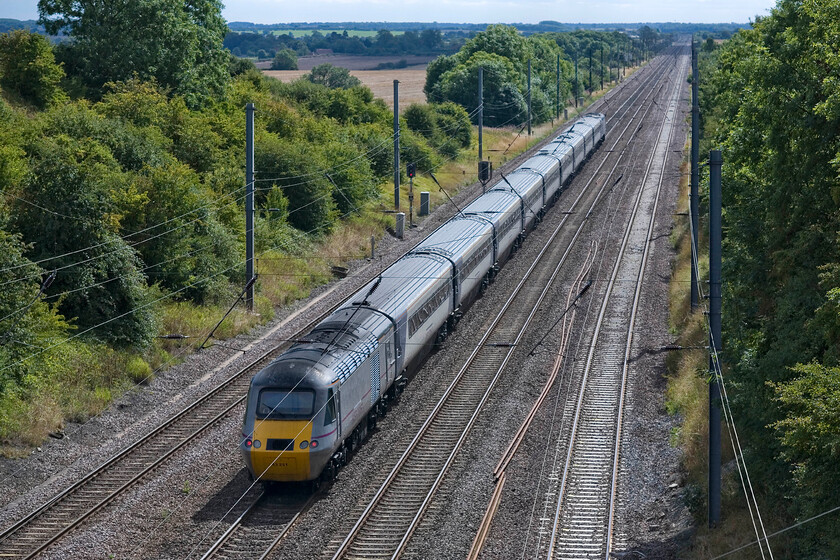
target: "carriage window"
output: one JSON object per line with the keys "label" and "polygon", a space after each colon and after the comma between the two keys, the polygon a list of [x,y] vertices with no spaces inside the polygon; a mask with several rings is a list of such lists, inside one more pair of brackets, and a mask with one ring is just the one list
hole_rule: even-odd
{"label": "carriage window", "polygon": [[313,418],[315,395],[313,390],[298,390],[290,391],[278,389],[264,389],[260,392],[255,416],[259,419],[306,419]]}
{"label": "carriage window", "polygon": [[336,418],[336,406],[333,389],[328,389],[327,403],[325,409],[325,418],[324,425],[328,425],[334,422]]}
{"label": "carriage window", "polygon": [[413,336],[420,327],[446,300],[448,296],[449,285],[444,283],[420,308],[409,320],[409,337]]}

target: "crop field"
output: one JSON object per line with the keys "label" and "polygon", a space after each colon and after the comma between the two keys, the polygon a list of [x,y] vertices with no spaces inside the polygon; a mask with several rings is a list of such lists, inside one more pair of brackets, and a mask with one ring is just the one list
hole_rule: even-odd
{"label": "crop field", "polygon": [[[352,37],[359,37],[363,38],[368,37],[375,37],[379,31],[369,30],[337,29],[318,29],[317,31],[323,35],[327,35],[334,32],[340,34],[347,30],[348,35]],[[286,35],[290,34],[296,38],[312,35],[313,29],[282,29],[280,30],[272,30],[271,34],[278,35]],[[405,31],[390,31],[394,35],[402,35]]]}
{"label": "crop field", "polygon": [[[383,99],[389,106],[393,106],[393,80],[400,80],[399,90],[400,106],[402,110],[412,103],[425,103],[426,99],[423,91],[426,75],[425,67],[418,69],[405,69],[370,71],[358,70],[351,71],[351,75],[356,77],[372,90],[375,97]],[[309,72],[305,70],[276,71],[264,71],[265,75],[276,78],[284,82],[290,82]]]}
{"label": "crop field", "polygon": [[403,69],[417,69],[421,66],[424,71],[426,65],[435,57],[415,55],[387,55],[373,56],[338,54],[330,55],[317,55],[298,57],[298,69],[303,70],[310,70],[317,65],[328,63],[351,70],[377,70],[380,64],[397,64],[404,59],[409,68],[399,68]]}

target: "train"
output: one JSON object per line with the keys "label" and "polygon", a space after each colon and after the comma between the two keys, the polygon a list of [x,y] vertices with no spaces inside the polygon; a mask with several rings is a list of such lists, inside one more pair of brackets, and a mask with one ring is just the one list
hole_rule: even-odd
{"label": "train", "polygon": [[267,482],[319,482],[332,480],[351,452],[359,446],[403,390],[410,375],[418,369],[428,354],[445,340],[470,305],[485,292],[502,265],[517,251],[526,235],[541,221],[547,208],[557,200],[577,171],[606,137],[605,115],[589,112],[509,174],[499,180],[374,279],[339,305],[333,312],[252,378],[249,388],[239,449],[251,478]]}

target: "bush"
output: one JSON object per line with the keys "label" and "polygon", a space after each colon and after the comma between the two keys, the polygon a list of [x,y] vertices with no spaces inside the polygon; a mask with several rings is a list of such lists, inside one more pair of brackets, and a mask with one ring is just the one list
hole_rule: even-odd
{"label": "bush", "polygon": [[274,70],[298,70],[297,58],[297,54],[291,49],[286,48],[277,52],[272,62],[271,69]]}
{"label": "bush", "polygon": [[438,158],[433,149],[425,138],[409,130],[401,132],[400,139],[400,154],[401,160],[407,163],[412,162],[416,164],[418,172],[434,170],[438,164]]}
{"label": "bush", "polygon": [[52,48],[48,40],[42,35],[22,30],[18,30],[0,35],[0,84],[4,89],[17,95],[23,100],[41,109],[64,100],[66,95],[59,85],[65,74],[60,64],[56,63]]}
{"label": "bush", "polygon": [[330,88],[342,88],[347,89],[361,85],[361,81],[350,74],[349,70],[328,63],[324,63],[313,68],[311,72],[307,76],[312,83],[324,85]]}
{"label": "bush", "polygon": [[270,136],[264,136],[259,144],[260,148],[255,154],[255,164],[258,169],[270,170],[271,182],[263,184],[262,188],[280,188],[289,201],[289,222],[300,230],[317,234],[328,233],[334,225],[337,217],[337,211],[332,195],[334,189],[322,172],[331,167],[330,161],[321,157],[319,147],[302,141],[290,141]]}
{"label": "bush", "polygon": [[461,148],[469,147],[472,140],[472,127],[467,112],[460,106],[451,102],[440,104],[413,104],[408,107],[403,114],[408,128],[426,138],[433,147],[442,154],[452,158],[456,157]]}
{"label": "bush", "polygon": [[427,104],[423,104],[413,103],[406,108],[402,116],[405,119],[407,127],[431,141],[434,137],[438,129],[435,112],[431,105]]}
{"label": "bush", "polygon": [[113,186],[126,184],[127,180],[108,151],[92,139],[77,140],[62,135],[52,139],[41,139],[33,147],[33,166],[25,191],[29,200],[38,201],[36,205],[21,203],[15,206],[15,224],[24,237],[35,245],[28,255],[34,260],[44,260],[50,268],[60,271],[47,293],[53,297],[60,297],[59,310],[66,316],[74,319],[81,330],[92,329],[101,325],[108,328],[97,328],[90,336],[119,345],[146,347],[156,333],[155,313],[148,305],[145,279],[140,271],[142,264],[135,250],[116,234],[118,218],[114,213],[117,207],[112,196]]}

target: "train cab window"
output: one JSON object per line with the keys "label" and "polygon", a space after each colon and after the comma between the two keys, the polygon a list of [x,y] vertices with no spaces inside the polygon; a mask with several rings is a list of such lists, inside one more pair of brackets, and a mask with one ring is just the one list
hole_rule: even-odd
{"label": "train cab window", "polygon": [[311,419],[314,413],[315,393],[311,390],[301,390],[263,389],[259,394],[256,415],[257,419],[281,419],[285,420],[294,419]]}
{"label": "train cab window", "polygon": [[328,389],[326,408],[325,406],[325,417],[324,424],[325,426],[331,424],[335,421],[336,417],[336,406],[334,393],[332,388]]}

